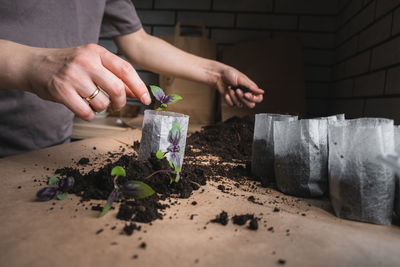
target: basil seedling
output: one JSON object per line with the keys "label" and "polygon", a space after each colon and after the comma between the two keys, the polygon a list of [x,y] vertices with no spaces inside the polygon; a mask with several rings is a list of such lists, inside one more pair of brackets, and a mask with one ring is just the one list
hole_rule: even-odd
{"label": "basil seedling", "polygon": [[171,184],[173,181],[178,182],[180,178],[181,166],[180,156],[181,154],[179,143],[179,142],[181,138],[181,128],[179,124],[177,123],[176,122],[170,130],[168,136],[168,141],[170,144],[165,152],[158,150],[156,154],[156,158],[162,159],[164,158],[166,154],[170,153],[170,157],[169,161],[170,165],[173,169],[175,174],[175,178],[171,178]]}
{"label": "basil seedling", "polygon": [[50,178],[49,179],[48,184],[52,186],[40,189],[37,193],[37,198],[41,201],[48,201],[52,199],[56,196],[58,200],[64,200],[66,199],[68,195],[68,191],[71,190],[75,182],[73,177],[69,177],[62,179],[57,178],[59,177],[54,176]]}
{"label": "basil seedling", "polygon": [[[127,198],[131,198],[140,199],[150,196],[156,192],[148,185],[140,181],[122,179],[127,176],[124,168],[120,166],[117,166],[112,169],[111,174],[114,178],[114,188],[108,197],[107,202],[99,216],[100,217],[104,216],[111,208],[113,202],[119,200]],[[124,181],[118,181],[122,180]]]}
{"label": "basil seedling", "polygon": [[163,109],[168,107],[168,104],[172,104],[175,103],[180,100],[183,99],[180,95],[176,94],[165,95],[164,91],[159,87],[154,85],[150,85],[150,88],[152,93],[156,99],[156,100],[160,102],[160,107],[156,108],[156,110],[163,110]]}

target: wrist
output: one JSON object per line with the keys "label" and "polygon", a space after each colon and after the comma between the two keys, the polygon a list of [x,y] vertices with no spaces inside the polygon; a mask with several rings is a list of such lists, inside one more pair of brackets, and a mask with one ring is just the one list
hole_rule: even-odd
{"label": "wrist", "polygon": [[0,46],[1,50],[0,57],[0,80],[2,85],[1,89],[5,89],[20,90],[29,91],[30,89],[28,78],[29,70],[29,65],[33,60],[35,49],[36,48],[23,45],[13,42],[4,40],[0,40]]}
{"label": "wrist", "polygon": [[213,60],[209,60],[209,61],[205,69],[207,79],[206,83],[212,86],[217,88],[219,84],[223,83],[222,82],[223,76],[224,71],[229,67],[222,63]]}

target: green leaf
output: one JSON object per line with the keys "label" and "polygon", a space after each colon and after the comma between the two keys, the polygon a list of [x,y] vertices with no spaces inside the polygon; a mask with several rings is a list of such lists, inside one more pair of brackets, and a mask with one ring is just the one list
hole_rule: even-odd
{"label": "green leaf", "polygon": [[159,149],[156,153],[156,157],[159,159],[163,159],[164,157],[164,153],[160,150]]}
{"label": "green leaf", "polygon": [[154,194],[155,192],[150,186],[143,182],[135,180],[128,181],[136,185],[137,187],[137,192],[135,196],[135,199],[140,199],[148,197]]}
{"label": "green leaf", "polygon": [[169,105],[162,103],[164,104],[161,104],[162,109],[163,108],[167,108],[168,106]]}
{"label": "green leaf", "polygon": [[63,200],[67,199],[68,193],[61,193],[63,194],[58,194],[56,197],[58,198],[56,199]]}
{"label": "green leaf", "polygon": [[99,217],[103,217],[111,208],[111,205],[107,203],[103,208],[102,212],[100,213]]}
{"label": "green leaf", "polygon": [[159,101],[161,96],[165,96],[165,94],[163,90],[159,87],[154,85],[150,85],[150,88],[152,93],[155,98]]}
{"label": "green leaf", "polygon": [[170,96],[174,97],[170,100],[171,102],[169,103],[176,103],[178,101],[183,99],[180,95],[176,94],[170,94]]}
{"label": "green leaf", "polygon": [[174,123],[173,126],[170,131],[174,130],[178,130],[181,131],[181,128],[179,123]]}
{"label": "green leaf", "polygon": [[160,107],[156,108],[156,111],[160,111],[164,110]]}
{"label": "green leaf", "polygon": [[111,172],[111,175],[114,176],[120,176],[125,177],[126,175],[126,173],[124,168],[120,166],[117,166],[113,168]]}
{"label": "green leaf", "polygon": [[57,183],[58,183],[59,179],[58,177],[54,176],[53,176],[49,178],[48,183],[49,185],[53,185]]}

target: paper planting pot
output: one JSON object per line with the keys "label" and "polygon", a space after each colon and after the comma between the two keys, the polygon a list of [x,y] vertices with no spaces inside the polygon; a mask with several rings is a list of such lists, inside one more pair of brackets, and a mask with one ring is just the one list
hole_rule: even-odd
{"label": "paper planting pot", "polygon": [[[181,136],[178,143],[180,151],[180,166],[182,166],[183,162],[189,120],[189,116],[183,114],[172,112],[149,110],[145,110],[142,128],[142,134],[139,153],[139,159],[142,160],[150,158],[151,154],[155,153],[159,150],[165,152],[171,144],[168,139],[169,132],[175,123],[180,125]],[[171,160],[171,153],[166,153],[166,157],[168,161]]]}
{"label": "paper planting pot", "polygon": [[317,118],[319,119],[312,119],[288,122],[274,121],[275,169],[276,181],[278,189],[282,192],[288,194],[303,197],[314,197],[321,196],[328,191],[328,162],[327,131],[328,119]]}
{"label": "paper planting pot", "polygon": [[378,159],[386,154],[390,154],[394,153],[394,134],[393,121],[388,119],[368,118],[350,120],[329,125],[329,176],[330,198],[336,215],[342,218],[378,224],[391,224],[391,219],[393,208],[394,192],[395,184],[394,175],[391,169]]}
{"label": "paper planting pot", "polygon": [[253,141],[252,147],[252,151],[251,170],[254,175],[261,179],[262,184],[265,185],[275,181],[274,166],[274,150],[273,129],[274,121],[290,121],[297,120],[297,116],[274,114],[265,113],[255,114],[255,121]]}
{"label": "paper planting pot", "polygon": [[[396,173],[395,180],[396,185],[395,192],[395,205],[394,203],[395,208],[395,212],[397,216],[400,216],[400,173]],[[400,126],[396,126],[394,127],[395,145],[395,152],[399,158],[400,156]]]}

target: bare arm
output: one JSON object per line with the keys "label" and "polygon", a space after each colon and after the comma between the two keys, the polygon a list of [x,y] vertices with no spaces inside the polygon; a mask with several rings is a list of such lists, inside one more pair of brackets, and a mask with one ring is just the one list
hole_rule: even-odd
{"label": "bare arm", "polygon": [[[115,37],[114,39],[120,49],[130,62],[144,69],[147,69],[157,73],[196,81],[208,84],[217,88],[220,93],[224,95],[226,102],[230,105],[242,106],[243,103],[252,108],[257,103],[262,101],[264,92],[252,81],[245,75],[237,70],[229,66],[219,62],[199,57],[180,50],[160,39],[147,34],[143,29],[133,33]],[[244,86],[250,89],[252,92],[244,93],[240,90],[233,91],[231,86]]]}
{"label": "bare arm", "polygon": [[113,109],[118,110],[126,104],[126,93],[130,96],[137,96],[144,104],[149,104],[151,100],[146,87],[130,64],[102,47],[95,44],[90,44],[78,47],[62,49],[53,49],[32,47],[5,40],[0,40],[0,89],[24,90],[35,94],[44,99],[64,104],[77,115],[86,120],[92,120],[95,115],[94,111],[104,110],[110,102],[107,96],[100,91],[90,102],[90,107],[83,99],[97,91],[97,86],[101,87],[110,96]]}

